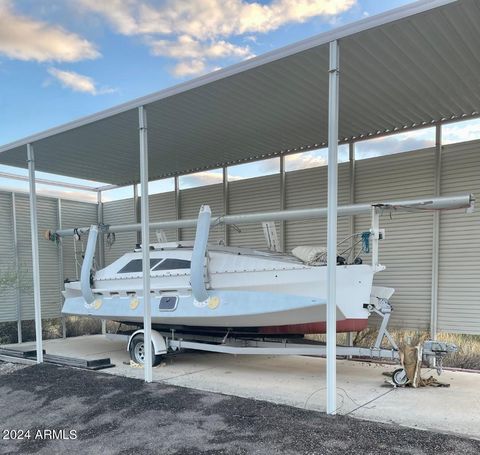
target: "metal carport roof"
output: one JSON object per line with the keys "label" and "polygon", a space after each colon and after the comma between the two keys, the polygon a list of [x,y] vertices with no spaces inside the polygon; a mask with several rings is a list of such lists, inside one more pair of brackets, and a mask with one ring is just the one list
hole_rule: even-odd
{"label": "metal carport roof", "polygon": [[144,105],[148,114],[148,132],[151,180],[325,145],[327,141],[328,75],[328,42],[340,39],[340,140],[347,141],[467,116],[476,116],[480,110],[480,3],[475,0],[424,0],[334,30],[159,92],[0,147],[0,163],[26,168],[26,143],[35,144],[36,170],[121,185],[139,182],[138,143],[138,106]]}

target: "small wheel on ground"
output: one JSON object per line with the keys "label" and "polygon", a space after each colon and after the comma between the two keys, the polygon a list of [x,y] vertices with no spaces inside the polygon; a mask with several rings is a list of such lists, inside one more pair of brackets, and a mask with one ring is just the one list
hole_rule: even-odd
{"label": "small wheel on ground", "polygon": [[[131,360],[136,363],[143,365],[145,362],[145,349],[144,334],[136,334],[130,343],[129,352]],[[156,366],[161,362],[162,356],[160,355],[155,355],[153,342],[152,344],[152,366]]]}
{"label": "small wheel on ground", "polygon": [[399,368],[394,371],[392,375],[392,379],[393,383],[397,386],[403,386],[407,384],[408,382],[408,378],[404,368]]}

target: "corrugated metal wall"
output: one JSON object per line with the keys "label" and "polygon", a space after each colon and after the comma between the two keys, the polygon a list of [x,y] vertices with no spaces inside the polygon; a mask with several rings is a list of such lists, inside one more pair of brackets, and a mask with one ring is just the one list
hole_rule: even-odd
{"label": "corrugated metal wall", "polygon": [[[60,291],[62,282],[59,258],[59,247],[55,243],[44,241],[43,236],[44,231],[58,225],[58,214],[57,199],[38,197],[37,201],[38,211],[38,235],[39,241],[40,275],[42,307],[42,318],[51,318],[58,317],[60,313],[61,297]],[[17,224],[18,254],[20,270],[23,284],[20,290],[21,314],[22,320],[28,320],[34,318],[32,262],[29,203],[28,195],[22,194],[16,194],[15,209]]]}
{"label": "corrugated metal wall", "polygon": [[[0,271],[5,281],[2,286],[0,282],[0,322],[13,321],[17,320],[17,292],[11,285],[11,280],[16,272],[16,262],[14,242],[13,227],[12,193],[0,192]],[[7,276],[11,277],[7,284]]]}
{"label": "corrugated metal wall", "polygon": [[[97,223],[97,204],[88,203],[84,202],[67,200],[60,200],[61,210],[61,219],[62,227],[68,228],[89,226]],[[82,255],[87,243],[88,235],[84,235],[79,242],[74,242],[73,237],[66,237],[62,238],[62,242],[64,278],[74,280],[79,278],[82,262]],[[75,249],[78,251],[75,256]]]}
{"label": "corrugated metal wall", "polygon": [[[286,209],[321,207],[327,207],[327,166],[301,170],[286,173]],[[290,251],[298,245],[326,245],[327,239],[327,222],[325,218],[321,220],[297,221],[290,221],[286,223],[286,250]],[[338,184],[338,205],[349,205],[350,183],[349,175],[350,169],[350,163],[343,163],[339,165]],[[342,217],[338,219],[337,233],[339,241],[350,235],[349,217]]]}
{"label": "corrugated metal wall", "polygon": [[[63,239],[60,245],[44,240],[44,231],[59,226],[59,199],[39,196],[37,200],[38,210],[38,226],[42,314],[43,318],[55,318],[60,316],[62,301],[63,277],[75,278],[73,255],[73,244],[72,239]],[[18,254],[19,275],[21,283],[19,292],[21,320],[32,320],[34,316],[32,264],[29,202],[27,194],[15,194],[15,213],[17,225],[16,229],[18,246],[17,255],[15,254],[14,241],[12,197],[12,192],[0,192],[0,270],[14,270],[16,265],[16,258]],[[66,227],[82,226],[86,223],[95,223],[97,218],[97,204],[61,200],[62,224]],[[17,321],[17,292],[11,289],[5,289],[0,294],[0,321]],[[64,266],[63,273],[61,269],[62,259]]]}
{"label": "corrugated metal wall", "polygon": [[[280,209],[280,174],[272,175],[229,182],[229,214],[235,214],[265,211],[272,211]],[[263,232],[262,226],[260,225],[244,225],[236,227],[232,226],[228,226],[229,233],[228,233],[230,245],[258,248],[266,248],[265,238]],[[278,234],[280,224],[276,223]]]}
{"label": "corrugated metal wall", "polygon": [[[391,326],[428,329],[430,322],[432,255],[433,214],[415,212],[398,214],[381,216],[381,227],[386,229],[386,239],[380,243],[380,263],[386,266],[386,270],[376,275],[375,284],[393,287],[397,290],[392,299],[394,309]],[[434,191],[434,149],[417,151],[363,160],[356,162],[356,183],[355,198],[358,203],[380,200],[411,199],[432,196]],[[355,231],[367,230],[370,226],[370,216],[355,216]]]}
{"label": "corrugated metal wall", "polygon": [[[438,327],[440,331],[480,334],[480,209],[477,202],[477,208],[474,213],[465,215],[460,213],[441,212],[440,219],[439,278],[438,301]],[[444,146],[442,158],[441,194],[457,194],[472,191],[479,200],[480,194],[480,140],[471,142]]]}
{"label": "corrugated metal wall", "polygon": [[[132,199],[125,199],[121,200],[107,202],[103,204],[103,215],[104,223],[111,225],[130,224],[135,223],[134,200]],[[137,241],[137,236],[135,232],[129,232],[125,233],[119,233],[115,235],[115,241],[112,246],[108,246],[105,241],[105,264],[107,265],[111,263],[128,251],[132,251]]]}
{"label": "corrugated metal wall", "polygon": [[[174,220],[176,217],[175,196],[175,192],[168,192],[166,193],[160,193],[149,196],[149,209],[151,222]],[[166,230],[165,232],[168,241],[175,241],[177,236],[176,229],[171,230]],[[150,233],[150,237],[151,243],[157,242],[156,232],[153,229]]]}
{"label": "corrugated metal wall", "polygon": [[[210,206],[212,213],[212,218],[223,214],[224,210],[223,205],[223,184],[215,184],[201,187],[185,189],[180,191],[180,217],[184,219],[187,218],[197,218],[201,204],[207,204]],[[215,243],[224,240],[224,226],[216,226],[211,231],[209,241]],[[181,229],[181,240],[193,240],[195,236],[195,228]]]}

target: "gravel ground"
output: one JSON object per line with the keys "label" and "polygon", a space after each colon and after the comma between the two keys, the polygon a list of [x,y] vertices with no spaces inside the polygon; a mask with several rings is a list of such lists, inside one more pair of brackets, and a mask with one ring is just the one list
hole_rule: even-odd
{"label": "gravel ground", "polygon": [[2,375],[7,374],[26,367],[26,365],[16,364],[10,362],[6,362],[0,361],[0,375]]}
{"label": "gravel ground", "polygon": [[[332,416],[270,403],[204,392],[157,383],[147,384],[140,380],[43,364],[18,369],[0,376],[0,429],[3,438],[6,430],[30,430],[30,439],[0,441],[0,453],[19,454],[35,453],[46,454],[194,454],[409,454],[480,454],[480,442],[447,435],[358,420],[343,416]],[[46,430],[66,430],[64,439],[52,439]],[[71,429],[76,431],[76,440],[70,436]]]}

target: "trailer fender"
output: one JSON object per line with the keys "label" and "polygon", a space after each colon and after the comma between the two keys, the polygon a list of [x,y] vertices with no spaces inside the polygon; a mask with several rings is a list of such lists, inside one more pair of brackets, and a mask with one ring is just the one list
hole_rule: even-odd
{"label": "trailer fender", "polygon": [[[154,354],[156,355],[167,354],[167,348],[165,340],[163,336],[158,332],[152,329],[151,335],[153,346]],[[127,352],[129,351],[131,342],[137,334],[144,334],[144,329],[139,329],[133,333],[130,337],[128,341],[127,348]]]}

